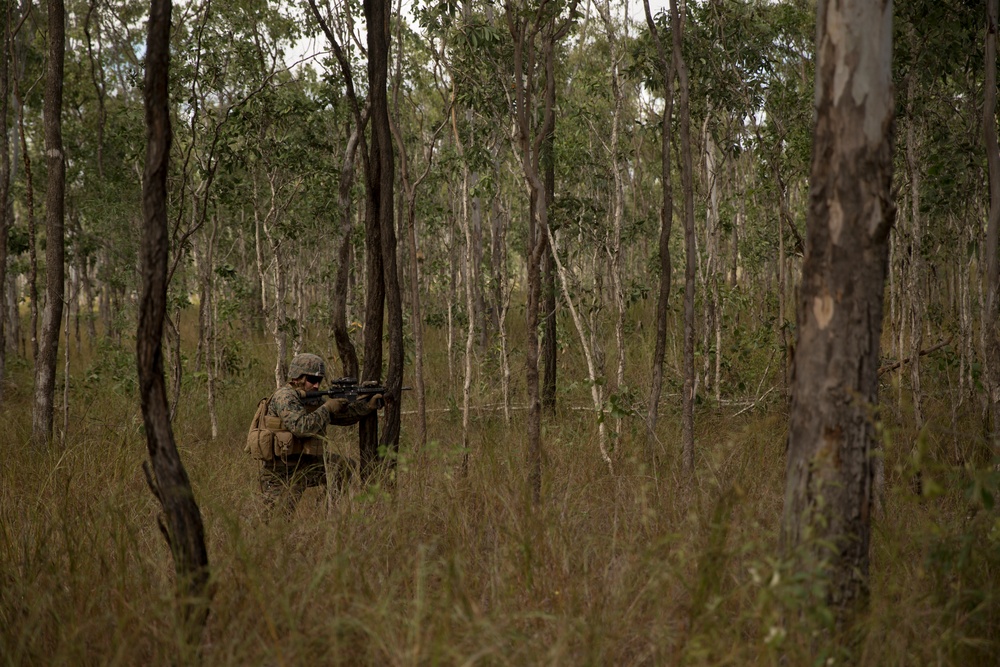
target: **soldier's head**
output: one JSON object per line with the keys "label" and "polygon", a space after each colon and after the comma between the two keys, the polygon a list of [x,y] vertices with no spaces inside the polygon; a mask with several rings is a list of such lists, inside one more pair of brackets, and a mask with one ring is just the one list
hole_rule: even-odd
{"label": "soldier's head", "polygon": [[289,364],[288,373],[288,381],[292,384],[309,391],[319,386],[325,376],[325,363],[317,354],[303,353],[294,356]]}

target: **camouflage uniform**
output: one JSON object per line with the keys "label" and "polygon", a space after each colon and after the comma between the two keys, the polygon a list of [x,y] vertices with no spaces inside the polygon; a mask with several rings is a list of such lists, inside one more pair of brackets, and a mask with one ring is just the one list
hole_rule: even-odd
{"label": "camouflage uniform", "polygon": [[[360,400],[346,404],[342,410],[334,413],[326,406],[324,398],[304,399],[290,382],[277,390],[268,403],[267,416],[280,418],[282,426],[293,435],[291,452],[264,463],[260,474],[260,485],[269,511],[278,504],[290,515],[308,486],[327,486],[327,474],[324,459],[336,481],[338,491],[342,491],[352,476],[353,466],[350,460],[331,452],[325,454],[324,439],[327,424],[346,426],[355,424],[373,411],[366,401]],[[302,366],[295,363],[302,356],[315,357],[315,355],[297,355],[290,366],[289,379],[295,379],[299,375],[291,375]],[[324,367],[320,359],[317,373],[315,369],[310,375],[323,376]]]}

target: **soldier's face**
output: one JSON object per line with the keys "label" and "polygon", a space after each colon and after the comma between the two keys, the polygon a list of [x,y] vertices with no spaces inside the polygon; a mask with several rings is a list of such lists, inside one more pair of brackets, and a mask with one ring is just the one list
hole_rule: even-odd
{"label": "soldier's face", "polygon": [[322,376],[304,375],[291,381],[291,384],[296,387],[305,391],[314,391],[318,388],[322,381]]}

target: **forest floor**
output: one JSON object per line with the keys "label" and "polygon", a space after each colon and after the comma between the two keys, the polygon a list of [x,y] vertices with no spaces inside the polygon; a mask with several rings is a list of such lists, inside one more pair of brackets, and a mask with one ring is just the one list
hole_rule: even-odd
{"label": "forest floor", "polygon": [[[414,400],[407,398],[396,482],[353,485],[339,498],[311,488],[291,521],[263,521],[256,464],[242,450],[248,420],[272,381],[269,344],[245,341],[240,353],[253,361],[219,385],[219,438],[211,439],[203,379],[190,358],[174,432],[205,521],[212,580],[211,610],[199,657],[209,665],[873,665],[996,664],[1000,658],[1000,520],[991,500],[997,477],[986,454],[979,409],[970,398],[957,407],[942,376],[925,380],[927,427],[915,434],[899,379],[886,377],[881,423],[887,476],[882,511],[873,521],[870,607],[848,628],[834,629],[817,580],[794,573],[778,546],[783,501],[786,410],[780,388],[746,410],[781,375],[760,361],[745,370],[748,388],[736,403],[702,402],[696,413],[697,470],[692,480],[681,476],[679,399],[664,397],[654,466],[646,463],[642,421],[642,392],[620,392],[623,420],[607,417],[615,436],[613,475],[598,454],[596,414],[585,407],[588,391],[569,353],[563,361],[558,409],[543,419],[543,502],[532,509],[526,491],[524,410],[514,410],[509,425],[497,407],[475,409],[471,425],[468,471],[462,473],[461,362],[451,383],[441,348],[428,357],[429,438],[426,447],[412,446]],[[158,508],[142,475],[145,443],[135,386],[133,349],[106,346],[73,359],[65,440],[42,452],[30,447],[31,363],[12,358],[4,397],[0,466],[0,662],[6,665],[168,665],[196,661],[176,630],[172,560],[156,522]],[[476,406],[501,404],[492,355],[483,352],[473,402]],[[356,429],[335,429],[330,445],[356,457]],[[633,364],[642,368],[649,345],[639,339]],[[57,441],[63,433],[62,411],[56,417]],[[523,379],[512,400],[523,404]]]}

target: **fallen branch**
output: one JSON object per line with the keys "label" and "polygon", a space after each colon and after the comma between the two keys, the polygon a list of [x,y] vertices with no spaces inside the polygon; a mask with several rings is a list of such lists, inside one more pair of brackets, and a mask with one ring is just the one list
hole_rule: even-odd
{"label": "fallen branch", "polygon": [[[879,377],[886,373],[891,372],[912,361],[912,357],[908,357],[889,365],[881,367],[878,372]],[[952,337],[951,337],[919,352],[918,356],[924,356],[932,353],[950,344],[952,340]]]}
{"label": "fallen branch", "polygon": [[741,410],[736,413],[732,416],[734,418],[754,408],[769,394],[776,388],[771,386],[764,394]]}

